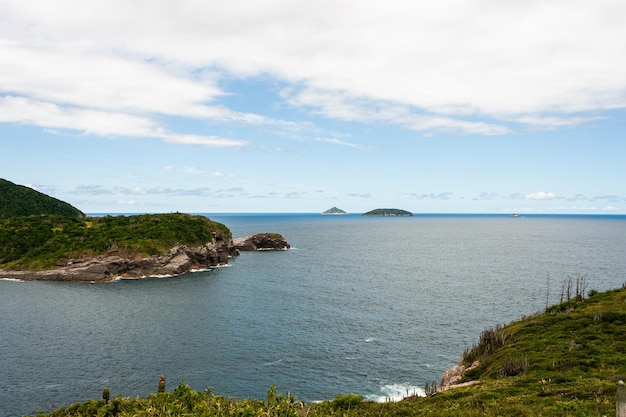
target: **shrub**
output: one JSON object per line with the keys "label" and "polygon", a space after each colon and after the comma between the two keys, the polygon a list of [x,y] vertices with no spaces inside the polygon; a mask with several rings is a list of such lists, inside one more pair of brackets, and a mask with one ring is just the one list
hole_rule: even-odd
{"label": "shrub", "polygon": [[331,405],[333,409],[338,410],[348,410],[360,404],[363,400],[363,396],[355,394],[346,394],[337,396],[331,401]]}

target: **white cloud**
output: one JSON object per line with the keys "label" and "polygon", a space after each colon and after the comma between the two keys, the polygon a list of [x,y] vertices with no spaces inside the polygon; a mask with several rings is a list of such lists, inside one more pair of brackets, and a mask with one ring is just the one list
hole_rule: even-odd
{"label": "white cloud", "polygon": [[534,192],[525,194],[521,193],[517,193],[510,195],[510,198],[516,200],[552,200],[558,198],[555,192],[545,192],[541,191],[539,192]]}
{"label": "white cloud", "polygon": [[137,204],[138,203],[134,200],[118,200],[115,202],[119,205],[126,205],[133,206]]}
{"label": "white cloud", "polygon": [[137,196],[154,195],[187,196],[206,196],[210,194],[210,189],[207,187],[202,187],[186,189],[178,188],[158,187],[154,188],[134,187],[130,188],[126,187],[107,187],[100,185],[80,185],[68,193],[75,195],[133,195]]}
{"label": "white cloud", "polygon": [[534,200],[551,200],[557,198],[556,193],[552,192],[534,192],[525,195],[525,199]]}
{"label": "white cloud", "polygon": [[453,194],[452,192],[442,192],[440,193],[425,193],[421,194],[417,193],[408,193],[407,195],[413,198],[420,200],[430,199],[443,200],[450,200]]}
{"label": "white cloud", "polygon": [[482,192],[477,196],[471,199],[476,200],[492,200],[499,197],[499,193],[496,191],[492,191],[494,192]]}
{"label": "white cloud", "polygon": [[57,103],[75,105],[101,110],[146,113],[146,112],[197,117],[213,117],[221,115],[224,110],[203,105],[221,93],[218,88],[204,80],[200,82],[172,73],[158,63],[143,62],[139,59],[90,51],[86,52],[57,50],[51,45],[36,47],[19,43],[0,42],[0,55],[6,58],[0,70],[0,90],[9,93]]}
{"label": "white cloud", "polygon": [[314,139],[315,141],[320,142],[333,144],[354,148],[362,148],[362,146],[356,143],[353,143],[345,141],[340,139],[334,138],[329,138],[327,137],[323,138],[319,137]]}
{"label": "white cloud", "polygon": [[370,122],[382,122],[398,124],[408,129],[422,131],[432,130],[437,131],[447,131],[488,135],[505,134],[510,133],[510,128],[497,124],[470,121],[442,115],[424,114],[409,106],[386,102],[352,98],[347,92],[325,91],[311,89],[295,90],[290,88],[283,91],[282,96],[293,106],[313,108],[313,112],[330,117],[349,121]]}
{"label": "white cloud", "polygon": [[246,141],[229,139],[216,136],[208,136],[184,134],[165,133],[157,136],[167,142],[190,145],[202,145],[210,147],[233,147],[237,148],[246,146],[249,143]]}
{"label": "white cloud", "polygon": [[203,145],[213,147],[242,147],[248,145],[245,141],[222,138],[214,136],[186,135],[168,132],[151,118],[122,113],[118,113],[72,107],[62,106],[47,102],[36,101],[21,97],[6,96],[0,98],[0,122],[5,122],[27,124],[48,128],[77,130],[83,133],[104,136],[147,137],[158,138],[167,142],[186,144]]}
{"label": "white cloud", "polygon": [[[488,0],[386,1],[323,0],[312,2],[294,2],[290,0],[175,1],[135,2],[108,0],[78,1],[0,0],[0,92],[43,102],[141,119],[147,115],[173,115],[214,120],[237,119],[232,111],[215,104],[225,92],[218,86],[225,77],[271,76],[294,88],[286,97],[291,104],[303,105],[328,117],[362,122],[370,117],[416,130],[465,132],[477,134],[507,134],[509,121],[535,126],[557,128],[593,120],[593,112],[626,107],[626,24],[626,2],[615,0],[528,1],[510,2]],[[223,146],[220,138],[172,135],[169,140]],[[242,118],[251,124],[255,115],[248,114]],[[258,123],[270,122],[261,116]]]}
{"label": "white cloud", "polygon": [[7,122],[29,124],[47,128],[64,129],[74,129],[89,134],[119,136],[149,136],[159,127],[151,120],[145,117],[135,116],[122,113],[108,112],[94,110],[60,106],[52,103],[33,100],[22,97],[6,96],[0,98],[0,122]]}

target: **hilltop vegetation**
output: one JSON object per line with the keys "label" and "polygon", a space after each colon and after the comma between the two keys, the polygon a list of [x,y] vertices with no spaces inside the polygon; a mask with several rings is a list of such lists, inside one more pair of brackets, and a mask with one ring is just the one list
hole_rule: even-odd
{"label": "hilltop vegetation", "polygon": [[116,397],[111,400],[91,400],[59,409],[38,417],[135,416],[178,416],[199,417],[233,415],[242,416],[282,416],[301,417],[336,416],[348,417],[371,416],[591,416],[615,415],[616,381],[626,378],[626,290],[622,288],[603,293],[591,292],[588,299],[578,296],[571,300],[549,308],[545,312],[521,319],[508,325],[484,330],[477,344],[464,353],[463,360],[468,364],[478,359],[481,364],[465,375],[466,380],[479,380],[478,384],[445,391],[429,390],[430,395],[397,403],[376,403],[363,400],[363,396],[352,394],[341,395],[330,401],[306,404],[287,394],[277,394],[271,386],[266,400],[254,399],[239,400],[216,395],[209,390],[198,392],[181,382],[171,393],[165,391],[152,394],[144,399]]}
{"label": "hilltop vegetation", "polygon": [[0,264],[0,268],[8,270],[45,270],[66,264],[73,259],[83,259],[113,252],[120,257],[139,258],[168,252],[171,248],[179,244],[194,247],[213,241],[213,232],[221,231],[229,240],[232,236],[228,228],[203,216],[195,216],[179,213],[124,216],[89,217],[69,204],[28,188],[0,179]]}
{"label": "hilltop vegetation", "polygon": [[225,225],[212,221],[205,217],[178,213],[169,214],[151,214],[127,216],[113,216],[80,218],[55,215],[47,215],[23,217],[0,218],[0,268],[38,270],[49,269],[66,262],[70,259],[92,257],[112,251],[121,256],[132,257],[141,257],[165,253],[179,243],[191,247],[202,245],[213,240],[213,232],[221,231],[230,239],[231,233]]}
{"label": "hilltop vegetation", "polygon": [[19,216],[44,215],[58,215],[79,218],[84,218],[86,215],[79,210],[67,203],[34,190],[28,187],[17,185],[4,179],[0,179],[0,218],[5,218]]}

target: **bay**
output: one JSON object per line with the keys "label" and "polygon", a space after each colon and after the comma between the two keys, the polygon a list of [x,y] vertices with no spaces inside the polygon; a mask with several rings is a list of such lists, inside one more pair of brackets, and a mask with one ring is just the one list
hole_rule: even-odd
{"label": "bay", "polygon": [[166,375],[168,391],[183,381],[199,391],[209,387],[217,394],[240,398],[249,397],[263,398],[272,383],[279,392],[289,391],[304,401],[328,400],[339,394],[353,392],[381,401],[420,391],[426,382],[439,381],[443,372],[457,362],[463,350],[471,346],[484,328],[518,319],[559,301],[565,277],[583,275],[591,288],[601,291],[621,286],[626,280],[626,216],[525,216],[517,218],[500,215],[418,215],[413,217],[391,218],[305,214],[207,214],[211,219],[227,224],[235,237],[264,232],[282,233],[292,246],[290,251],[241,253],[225,267],[173,277],[118,281],[99,285],[52,282],[19,282],[0,280],[0,415],[10,417],[30,414],[90,398],[100,398],[103,386],[109,386],[112,395],[142,396],[155,391],[160,374]]}

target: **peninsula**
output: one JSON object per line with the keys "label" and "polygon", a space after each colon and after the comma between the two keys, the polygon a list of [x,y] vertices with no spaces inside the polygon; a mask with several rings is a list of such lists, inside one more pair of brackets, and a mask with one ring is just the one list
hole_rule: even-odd
{"label": "peninsula", "polygon": [[16,185],[6,180],[0,180],[0,195],[4,204],[0,208],[0,278],[88,282],[106,282],[119,278],[138,278],[148,276],[179,275],[194,270],[228,264],[229,257],[239,255],[239,251],[282,249],[289,249],[289,245],[281,235],[266,233],[247,237],[234,242],[230,230],[223,224],[211,220],[205,216],[177,213],[118,216],[89,217],[70,205],[26,187]]}

